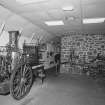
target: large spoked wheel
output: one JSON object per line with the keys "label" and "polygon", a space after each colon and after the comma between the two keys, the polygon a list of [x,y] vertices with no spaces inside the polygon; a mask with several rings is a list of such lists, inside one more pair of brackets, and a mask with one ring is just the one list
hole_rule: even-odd
{"label": "large spoked wheel", "polygon": [[10,88],[10,93],[14,99],[19,100],[25,97],[29,92],[32,85],[33,76],[31,67],[29,65],[25,64],[21,65],[20,67],[13,71],[13,74],[11,75]]}

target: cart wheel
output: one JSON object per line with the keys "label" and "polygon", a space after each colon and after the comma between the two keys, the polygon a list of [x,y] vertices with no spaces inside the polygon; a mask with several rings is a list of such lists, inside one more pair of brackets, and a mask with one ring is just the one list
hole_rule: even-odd
{"label": "cart wheel", "polygon": [[11,74],[10,88],[10,93],[14,99],[19,100],[25,97],[29,92],[32,85],[33,76],[31,67],[29,65],[25,64],[24,64],[22,65],[18,68],[19,69],[14,70],[12,76]]}

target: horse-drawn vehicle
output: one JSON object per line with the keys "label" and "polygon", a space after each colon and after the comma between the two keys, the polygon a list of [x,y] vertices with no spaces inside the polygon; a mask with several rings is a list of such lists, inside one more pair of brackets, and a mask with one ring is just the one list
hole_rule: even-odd
{"label": "horse-drawn vehicle", "polygon": [[39,77],[43,78],[45,76],[44,71],[44,66],[41,64],[39,64],[38,57],[38,46],[37,46],[30,44],[24,44],[23,46],[23,50],[21,51],[18,47],[18,38],[19,32],[17,31],[12,31],[10,32],[9,33],[9,43],[8,45],[3,47],[1,45],[0,50],[0,92],[1,94],[5,94],[9,92],[14,99],[19,100],[26,96],[29,92],[33,82],[33,77],[41,76]]}

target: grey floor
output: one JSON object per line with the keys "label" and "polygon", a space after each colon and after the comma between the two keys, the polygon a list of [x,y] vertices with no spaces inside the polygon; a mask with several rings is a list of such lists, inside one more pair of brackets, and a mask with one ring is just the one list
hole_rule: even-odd
{"label": "grey floor", "polygon": [[43,85],[42,85],[40,80],[36,80],[33,85],[29,94],[23,99],[19,101],[14,100],[10,95],[4,96],[0,95],[0,105],[105,105],[105,87],[104,82],[100,82],[87,77],[88,76],[83,76],[66,74],[62,74],[57,77],[55,76],[49,76],[45,81]]}

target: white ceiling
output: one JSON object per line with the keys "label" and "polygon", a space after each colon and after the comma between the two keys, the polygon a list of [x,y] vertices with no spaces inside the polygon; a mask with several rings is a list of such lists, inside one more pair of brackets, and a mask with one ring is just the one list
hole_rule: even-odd
{"label": "white ceiling", "polygon": [[[7,30],[16,29],[18,29],[17,30],[22,28],[24,29],[23,33],[25,34],[23,35],[29,36],[33,34],[31,33],[35,33],[35,35],[45,36],[41,38],[47,40],[48,40],[54,37],[55,36],[60,36],[65,33],[76,32],[81,32],[96,33],[98,32],[105,33],[105,23],[97,24],[93,24],[83,25],[82,23],[82,19],[85,18],[86,18],[105,17],[105,0],[45,0],[45,2],[36,3],[27,5],[22,5],[18,3],[14,0],[0,0],[1,7],[0,8],[0,19],[3,20],[7,21]],[[65,25],[63,26],[50,26],[50,27],[43,23],[46,21],[48,21],[49,20],[63,20]],[[72,5],[74,6],[74,10],[72,11],[64,11],[63,12],[62,7],[67,6]],[[74,20],[70,20],[70,17],[74,17]],[[8,9],[3,9],[6,8]]]}

